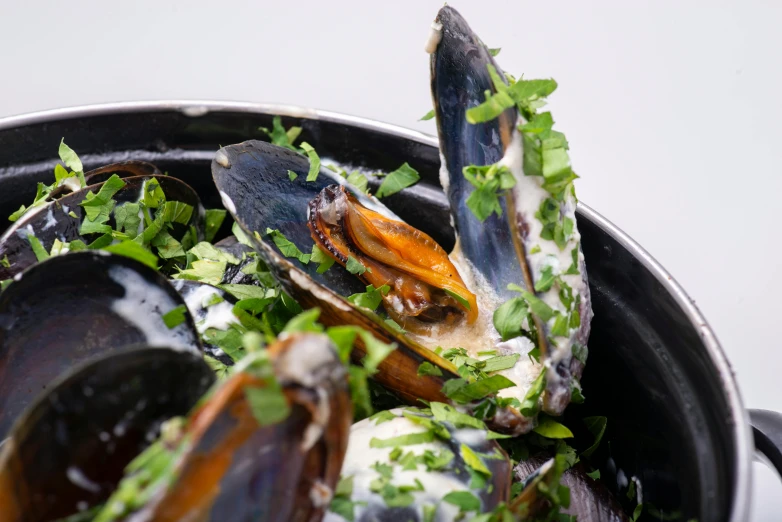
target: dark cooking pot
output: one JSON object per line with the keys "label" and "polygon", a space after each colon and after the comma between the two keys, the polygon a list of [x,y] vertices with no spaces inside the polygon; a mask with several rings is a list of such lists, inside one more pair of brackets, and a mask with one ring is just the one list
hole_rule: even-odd
{"label": "dark cooking pot", "polygon": [[[753,449],[750,426],[729,364],[710,327],[685,292],[657,262],[636,243],[585,204],[579,204],[579,218],[593,299],[594,314],[589,359],[583,382],[587,403],[570,407],[567,414],[574,426],[585,415],[607,415],[607,434],[594,462],[600,462],[603,481],[630,508],[626,487],[634,476],[641,481],[644,502],[668,516],[678,511],[682,520],[717,521],[740,521],[748,519],[751,482],[750,466]],[[436,139],[413,131],[348,116],[284,106],[206,102],[147,102],[115,104],[51,111],[0,120],[0,216],[5,216],[33,199],[36,181],[50,182],[61,137],[80,154],[86,169],[131,158],[155,162],[162,170],[191,184],[200,194],[206,207],[221,207],[210,173],[210,162],[219,146],[251,139],[266,139],[259,126],[270,127],[273,114],[285,116],[285,123],[303,126],[302,138],[315,146],[322,157],[369,169],[391,171],[407,160],[422,176],[421,183],[383,201],[411,224],[434,236],[447,250],[453,245],[446,200],[438,184],[439,161]],[[778,468],[782,467],[782,416],[771,412],[752,412],[757,446]]]}

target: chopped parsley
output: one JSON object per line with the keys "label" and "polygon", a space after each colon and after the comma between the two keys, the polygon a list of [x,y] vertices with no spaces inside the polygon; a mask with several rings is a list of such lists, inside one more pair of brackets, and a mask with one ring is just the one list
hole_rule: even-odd
{"label": "chopped parsley", "polygon": [[32,234],[27,234],[26,238],[30,245],[36,257],[37,261],[41,262],[46,260],[51,256],[46,251],[36,236]]}
{"label": "chopped parsley", "polygon": [[311,258],[311,254],[305,254],[292,242],[285,237],[279,230],[267,228],[265,233],[271,237],[273,242],[285,257],[298,259],[303,264],[308,264]]}
{"label": "chopped parsley", "polygon": [[215,236],[219,230],[227,215],[227,211],[224,209],[207,209],[205,212],[205,240],[210,243],[213,241]]}
{"label": "chopped parsley", "polygon": [[368,285],[365,292],[353,294],[346,299],[357,306],[365,308],[373,311],[378,308],[382,300],[383,296],[387,295],[390,290],[390,286],[384,285],[379,288],[376,288],[372,285]]}
{"label": "chopped parsley", "polygon": [[417,375],[422,376],[428,375],[429,376],[442,376],[443,374],[439,367],[427,361],[423,361],[419,366],[417,371]]}
{"label": "chopped parsley", "polygon": [[515,297],[508,300],[495,310],[493,317],[493,323],[503,342],[522,335],[523,324],[526,319],[528,324],[532,324],[529,317],[529,308],[525,300],[519,297]]}
{"label": "chopped parsley", "polygon": [[472,512],[478,512],[481,508],[481,500],[469,491],[452,491],[444,496],[442,501],[458,507],[461,513]]}
{"label": "chopped parsley", "polygon": [[516,181],[511,172],[507,167],[496,164],[486,166],[465,166],[462,174],[475,189],[466,200],[466,205],[480,221],[485,221],[491,214],[502,215],[502,208],[499,198],[509,189],[515,186]]}
{"label": "chopped parsley", "polygon": [[280,116],[274,116],[272,123],[272,129],[270,130],[264,127],[259,127],[259,130],[265,133],[270,139],[272,144],[286,148],[298,152],[298,149],[293,145],[295,141],[299,136],[302,130],[301,127],[292,126],[286,131],[282,124]]}
{"label": "chopped parsley", "polygon": [[427,121],[433,119],[435,116],[435,111],[436,110],[432,109],[422,116],[419,120],[420,121]]}
{"label": "chopped parsley", "polygon": [[170,329],[174,328],[185,322],[186,319],[187,309],[185,305],[179,305],[173,309],[163,315],[162,318],[166,326]]}
{"label": "chopped parsley", "polygon": [[605,432],[607,423],[607,418],[603,416],[591,416],[583,419],[586,426],[594,438],[593,444],[581,453],[581,456],[586,457],[590,457],[595,452],[599,445]]}
{"label": "chopped parsley", "polygon": [[[158,257],[147,249],[135,242],[130,240],[105,247],[104,250],[108,252],[130,258],[140,262],[156,270],[158,267]],[[72,247],[70,251],[74,251]]]}
{"label": "chopped parsley", "polygon": [[355,275],[363,275],[367,271],[372,271],[367,267],[362,264],[362,263],[352,256],[348,256],[346,267],[347,271]]}
{"label": "chopped parsley", "polygon": [[532,430],[536,433],[550,439],[557,439],[572,438],[573,434],[570,429],[546,415],[542,415],[539,419],[538,425]]}
{"label": "chopped parsley", "polygon": [[82,163],[78,156],[66,143],[62,139],[58,150],[61,161],[71,170],[69,171],[60,164],[56,165],[54,171],[55,182],[49,186],[42,183],[38,183],[35,197],[33,203],[28,206],[23,205],[9,217],[9,221],[15,222],[16,221],[31,210],[47,204],[50,200],[50,195],[52,191],[64,185],[71,187],[80,189],[86,186],[84,176]]}
{"label": "chopped parsley", "polygon": [[473,382],[468,382],[463,379],[452,379],[447,381],[443,387],[443,393],[452,400],[458,403],[463,404],[482,399],[487,396],[493,394],[502,389],[515,386],[515,384],[506,377],[499,375],[495,375]]}
{"label": "chopped parsley", "polygon": [[320,170],[320,159],[317,153],[313,147],[306,142],[302,142],[301,147],[306,154],[310,162],[309,170],[307,176],[306,181],[311,182],[316,181],[318,177]]}
{"label": "chopped parsley", "polygon": [[420,180],[418,172],[407,163],[405,163],[394,171],[386,175],[376,193],[376,198],[383,198],[395,194],[405,188],[412,186]]}
{"label": "chopped parsley", "polygon": [[538,377],[533,382],[531,386],[520,405],[519,410],[521,414],[527,417],[533,417],[539,412],[539,401],[546,385],[546,373],[544,368]]}

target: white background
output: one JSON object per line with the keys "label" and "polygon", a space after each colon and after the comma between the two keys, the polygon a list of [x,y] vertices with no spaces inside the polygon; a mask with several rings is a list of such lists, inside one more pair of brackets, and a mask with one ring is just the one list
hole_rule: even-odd
{"label": "white background", "polygon": [[[682,283],[710,321],[733,364],[747,406],[782,410],[782,344],[777,333],[782,275],[777,220],[782,179],[782,58],[782,2],[741,1],[563,2],[516,0],[454,0],[451,4],[462,12],[487,45],[504,48],[498,59],[504,70],[528,77],[553,77],[561,84],[550,105],[558,125],[569,137],[580,197],[639,241]],[[416,120],[430,109],[428,60],[422,46],[441,0],[263,2],[214,1],[46,2],[0,0],[0,116],[51,108],[99,102],[177,98],[281,102],[351,113],[434,133],[434,123]],[[782,512],[782,490],[774,473],[755,465],[755,520],[779,520]]]}

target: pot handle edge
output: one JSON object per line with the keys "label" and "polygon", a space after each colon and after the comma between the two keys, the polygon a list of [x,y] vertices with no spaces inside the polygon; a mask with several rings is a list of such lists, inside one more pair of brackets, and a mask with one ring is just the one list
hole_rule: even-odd
{"label": "pot handle edge", "polygon": [[750,422],[753,432],[754,441],[756,450],[764,455],[772,464],[778,473],[782,474],[782,413],[767,410],[751,409],[749,411]]}

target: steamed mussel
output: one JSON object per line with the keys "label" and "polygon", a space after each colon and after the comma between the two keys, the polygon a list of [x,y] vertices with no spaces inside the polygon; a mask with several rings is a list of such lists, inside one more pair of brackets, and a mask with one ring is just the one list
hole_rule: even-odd
{"label": "steamed mussel", "polygon": [[[311,145],[293,146],[301,128],[284,129],[278,117],[269,133],[272,143],[253,140],[219,149],[210,168],[225,210],[205,210],[190,186],[147,163],[130,161],[85,172],[76,154],[63,144],[55,185],[39,187],[34,204],[14,214],[14,224],[0,239],[0,441],[0,520],[141,520],[452,521],[554,520],[563,508],[585,520],[627,520],[620,507],[588,470],[588,451],[580,454],[560,440],[574,435],[558,421],[571,399],[582,400],[579,381],[586,361],[591,313],[589,288],[575,215],[576,200],[564,136],[551,128],[551,114],[539,111],[552,81],[516,80],[499,69],[490,51],[451,6],[439,11],[426,49],[431,55],[431,85],[441,153],[441,183],[448,200],[458,242],[450,253],[426,233],[406,223],[368,190],[365,177],[321,166]],[[234,220],[233,236],[215,237],[226,213]]]}

